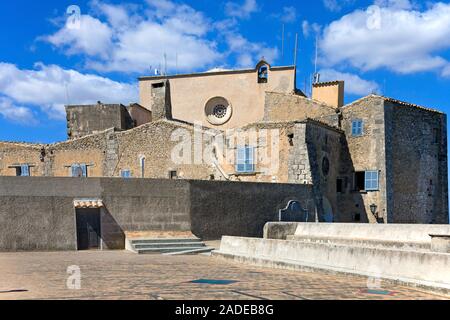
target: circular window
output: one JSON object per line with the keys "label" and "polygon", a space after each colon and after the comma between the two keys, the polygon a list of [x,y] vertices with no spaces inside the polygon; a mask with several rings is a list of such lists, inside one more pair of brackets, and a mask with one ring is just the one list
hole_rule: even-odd
{"label": "circular window", "polygon": [[232,109],[231,105],[225,98],[221,97],[214,97],[207,102],[205,108],[205,114],[207,118],[208,122],[214,125],[221,125],[227,122],[231,117],[232,113]]}
{"label": "circular window", "polygon": [[327,176],[329,173],[330,168],[330,164],[328,158],[326,157],[324,157],[322,161],[322,172],[324,176]]}

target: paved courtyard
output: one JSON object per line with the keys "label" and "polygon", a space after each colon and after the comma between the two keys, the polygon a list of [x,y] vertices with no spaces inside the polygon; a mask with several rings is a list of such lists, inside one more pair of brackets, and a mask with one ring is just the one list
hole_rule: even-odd
{"label": "paved courtyard", "polygon": [[[430,294],[418,289],[382,283],[382,290],[369,291],[367,287],[367,279],[363,277],[325,274],[261,268],[223,261],[210,256],[181,256],[139,255],[124,251],[86,251],[84,252],[46,252],[0,253],[0,299],[188,299],[307,299],[445,299],[444,296]],[[77,290],[67,288],[68,277],[67,268],[74,265],[79,266],[81,273],[81,288]],[[237,281],[230,283],[217,281],[211,284],[208,280],[230,280]],[[199,280],[197,284],[190,281]]]}

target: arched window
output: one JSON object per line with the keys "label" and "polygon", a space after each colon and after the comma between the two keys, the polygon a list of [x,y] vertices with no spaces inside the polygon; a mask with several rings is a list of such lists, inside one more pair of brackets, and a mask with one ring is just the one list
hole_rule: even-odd
{"label": "arched window", "polygon": [[258,83],[267,83],[268,81],[268,67],[267,65],[263,65],[258,68]]}

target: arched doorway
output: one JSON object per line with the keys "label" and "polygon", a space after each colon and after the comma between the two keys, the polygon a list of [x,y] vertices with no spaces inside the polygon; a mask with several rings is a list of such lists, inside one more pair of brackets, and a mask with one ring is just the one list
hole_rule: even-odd
{"label": "arched doorway", "polygon": [[333,222],[334,221],[334,217],[332,207],[329,201],[326,197],[323,197],[322,201],[323,207],[323,221],[329,223]]}

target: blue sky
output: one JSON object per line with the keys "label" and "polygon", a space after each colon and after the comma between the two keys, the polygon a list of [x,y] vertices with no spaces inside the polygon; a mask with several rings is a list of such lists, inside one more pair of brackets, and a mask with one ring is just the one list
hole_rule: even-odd
{"label": "blue sky", "polygon": [[[230,69],[253,67],[263,55],[272,65],[292,65],[295,34],[299,35],[297,88],[308,91],[310,77],[314,71],[315,43],[318,38],[318,68],[322,80],[346,80],[346,103],[373,92],[448,112],[450,108],[450,3],[434,1],[384,0],[365,1],[347,0],[283,0],[273,1],[251,0],[203,0],[181,1],[161,0],[119,1],[85,0],[31,1],[0,1],[0,40],[3,44],[0,53],[0,140],[12,140],[49,143],[66,139],[64,105],[68,103],[118,102],[127,103],[138,101],[136,77],[150,74],[154,68],[164,68],[164,55],[166,55],[168,73],[202,71],[217,67]],[[80,16],[66,13],[71,4],[80,7]],[[281,41],[283,25],[285,30],[284,48]]]}

